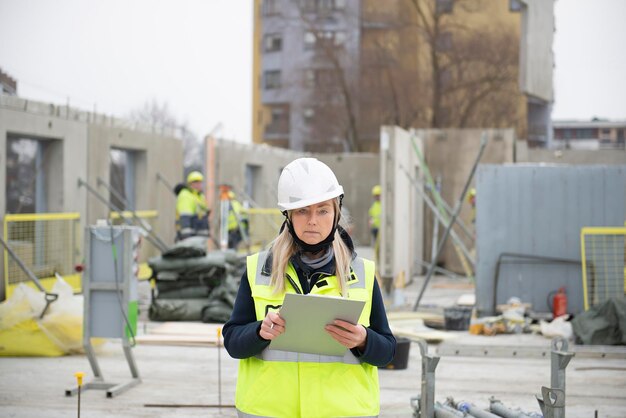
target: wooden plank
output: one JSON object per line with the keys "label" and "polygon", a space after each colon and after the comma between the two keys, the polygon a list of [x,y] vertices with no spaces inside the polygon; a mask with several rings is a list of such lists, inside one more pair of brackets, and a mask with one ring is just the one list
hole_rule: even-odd
{"label": "wooden plank", "polygon": [[205,347],[217,345],[217,336],[212,337],[208,336],[172,335],[141,335],[134,338],[138,344],[155,345],[191,346]]}
{"label": "wooden plank", "polygon": [[[188,346],[216,346],[217,342],[218,328],[222,328],[224,324],[218,324],[191,322],[182,322],[165,322],[150,330],[148,334],[140,335],[135,338],[138,344],[165,345]],[[222,339],[221,345],[224,344]]]}

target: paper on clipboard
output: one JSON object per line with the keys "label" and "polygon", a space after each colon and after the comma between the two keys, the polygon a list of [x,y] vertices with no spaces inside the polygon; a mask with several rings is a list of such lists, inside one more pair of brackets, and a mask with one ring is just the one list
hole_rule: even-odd
{"label": "paper on clipboard", "polygon": [[307,295],[288,293],[285,297],[279,315],[286,320],[285,332],[271,342],[269,349],[325,355],[342,356],[347,349],[332,338],[324,329],[325,325],[331,323],[337,318],[355,324],[357,323],[366,302],[330,296]]}

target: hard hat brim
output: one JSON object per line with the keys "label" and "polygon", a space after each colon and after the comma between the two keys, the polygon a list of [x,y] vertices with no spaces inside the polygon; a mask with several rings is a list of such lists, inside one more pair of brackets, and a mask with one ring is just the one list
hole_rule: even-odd
{"label": "hard hat brim", "polygon": [[336,198],[344,194],[343,187],[339,185],[336,189],[331,192],[308,199],[304,199],[293,202],[278,202],[277,205],[281,211],[287,211],[302,208]]}

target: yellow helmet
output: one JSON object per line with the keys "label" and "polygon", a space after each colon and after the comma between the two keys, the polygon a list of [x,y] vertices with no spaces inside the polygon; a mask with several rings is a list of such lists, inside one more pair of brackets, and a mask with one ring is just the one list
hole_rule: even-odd
{"label": "yellow helmet", "polygon": [[379,185],[375,185],[372,189],[372,195],[375,196],[380,196],[381,194],[381,186]]}
{"label": "yellow helmet", "polygon": [[198,171],[193,171],[189,173],[187,177],[187,183],[189,184],[194,182],[198,182],[198,181],[202,182],[204,179],[203,174]]}

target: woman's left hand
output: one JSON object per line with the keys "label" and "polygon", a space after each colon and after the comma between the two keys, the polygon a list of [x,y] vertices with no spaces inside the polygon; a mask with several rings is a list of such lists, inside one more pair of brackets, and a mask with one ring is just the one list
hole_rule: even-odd
{"label": "woman's left hand", "polygon": [[358,324],[355,325],[342,320],[334,320],[333,324],[326,325],[325,329],[329,334],[334,339],[344,346],[350,349],[355,348],[364,349],[365,347],[367,336],[367,331],[362,325]]}

